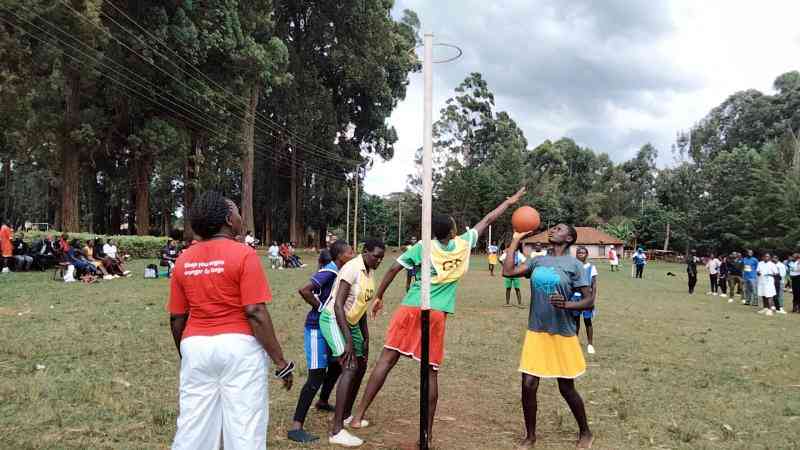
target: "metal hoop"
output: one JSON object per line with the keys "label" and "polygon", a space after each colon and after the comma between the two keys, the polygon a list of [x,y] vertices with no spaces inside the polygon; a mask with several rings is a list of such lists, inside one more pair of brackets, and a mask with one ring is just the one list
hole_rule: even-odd
{"label": "metal hoop", "polygon": [[[436,64],[447,63],[454,61],[460,58],[464,54],[461,48],[457,46],[452,44],[440,43],[434,43],[433,46],[436,47],[444,47],[448,48],[455,49],[457,53],[455,56],[448,58],[437,60],[432,61],[432,64]],[[415,49],[425,47],[421,44],[414,47],[410,52],[415,52]],[[419,60],[422,62],[422,59]]]}

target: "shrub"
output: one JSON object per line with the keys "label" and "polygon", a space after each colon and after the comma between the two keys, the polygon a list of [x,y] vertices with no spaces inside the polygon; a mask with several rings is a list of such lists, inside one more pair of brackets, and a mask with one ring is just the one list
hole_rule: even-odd
{"label": "shrub", "polygon": [[[111,238],[116,241],[120,254],[128,254],[135,258],[160,258],[162,248],[167,244],[169,237],[139,236],[124,235],[116,236],[109,236],[85,233],[68,233],[71,239],[78,239],[84,242],[89,239],[102,238],[105,243]],[[30,243],[39,239],[48,234],[52,234],[56,241],[61,237],[61,232],[51,230],[47,232],[33,231],[25,233],[25,240]]]}

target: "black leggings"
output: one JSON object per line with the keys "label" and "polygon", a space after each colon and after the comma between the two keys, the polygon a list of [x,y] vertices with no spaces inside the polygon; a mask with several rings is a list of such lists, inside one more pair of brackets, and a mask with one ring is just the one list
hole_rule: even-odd
{"label": "black leggings", "polygon": [[318,390],[322,388],[320,395],[320,401],[326,403],[328,402],[330,395],[341,373],[341,367],[338,362],[330,362],[328,369],[315,369],[309,370],[309,375],[307,380],[300,393],[294,416],[294,420],[301,423],[304,423],[309,409]]}
{"label": "black leggings", "polygon": [[643,274],[644,266],[643,264],[636,264],[635,267],[635,278],[643,278]]}
{"label": "black leggings", "polygon": [[695,273],[687,273],[688,275],[688,284],[689,292],[691,295],[694,291],[695,287],[697,283],[697,274]]}
{"label": "black leggings", "polygon": [[793,312],[800,312],[800,276],[792,276],[791,279],[793,298]]}
{"label": "black leggings", "polygon": [[710,277],[710,292],[714,294],[718,293],[718,282],[717,284],[718,279],[718,275],[716,274],[710,274],[709,279]]}

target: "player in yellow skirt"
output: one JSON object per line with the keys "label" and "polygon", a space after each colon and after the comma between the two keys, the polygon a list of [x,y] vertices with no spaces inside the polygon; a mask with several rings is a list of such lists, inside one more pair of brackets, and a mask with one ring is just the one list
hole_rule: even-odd
{"label": "player in yellow skirt", "polygon": [[[574,257],[570,255],[569,248],[576,240],[578,234],[573,226],[560,224],[549,231],[549,240],[553,251],[548,255],[531,258],[526,264],[515,266],[513,258],[506,258],[503,265],[503,277],[530,277],[532,297],[530,308],[528,329],[523,346],[519,370],[522,374],[522,402],[526,432],[522,447],[533,447],[536,439],[537,392],[540,378],[556,378],[560,392],[573,414],[579,426],[578,449],[591,448],[593,437],[589,429],[583,400],[575,388],[574,379],[585,373],[586,365],[576,332],[576,326],[572,311],[592,309],[595,300],[583,265]],[[507,251],[514,252],[518,249],[520,241],[532,233],[515,233]],[[583,300],[575,302],[567,302],[574,292],[581,292]]]}
{"label": "player in yellow skirt", "polygon": [[499,249],[498,246],[491,242],[487,247],[488,263],[491,276],[494,276],[494,269],[498,262],[498,253]]}

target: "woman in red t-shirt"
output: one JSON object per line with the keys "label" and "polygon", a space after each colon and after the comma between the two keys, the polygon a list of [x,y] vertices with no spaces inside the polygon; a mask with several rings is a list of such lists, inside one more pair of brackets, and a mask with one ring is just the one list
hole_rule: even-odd
{"label": "woman in red t-shirt", "polygon": [[0,269],[4,272],[8,272],[13,260],[13,252],[12,237],[13,231],[8,221],[0,218]]}
{"label": "woman in red t-shirt", "polygon": [[203,239],[181,254],[176,262],[171,282],[169,308],[172,333],[181,358],[179,414],[173,449],[217,449],[221,435],[225,449],[265,449],[268,417],[267,353],[277,366],[276,376],[281,378],[286,389],[291,389],[294,363],[285,361],[266,306],[271,300],[271,293],[259,258],[253,249],[235,240],[235,236],[241,233],[242,221],[237,206],[218,192],[206,192],[192,205],[190,217],[192,230]]}

